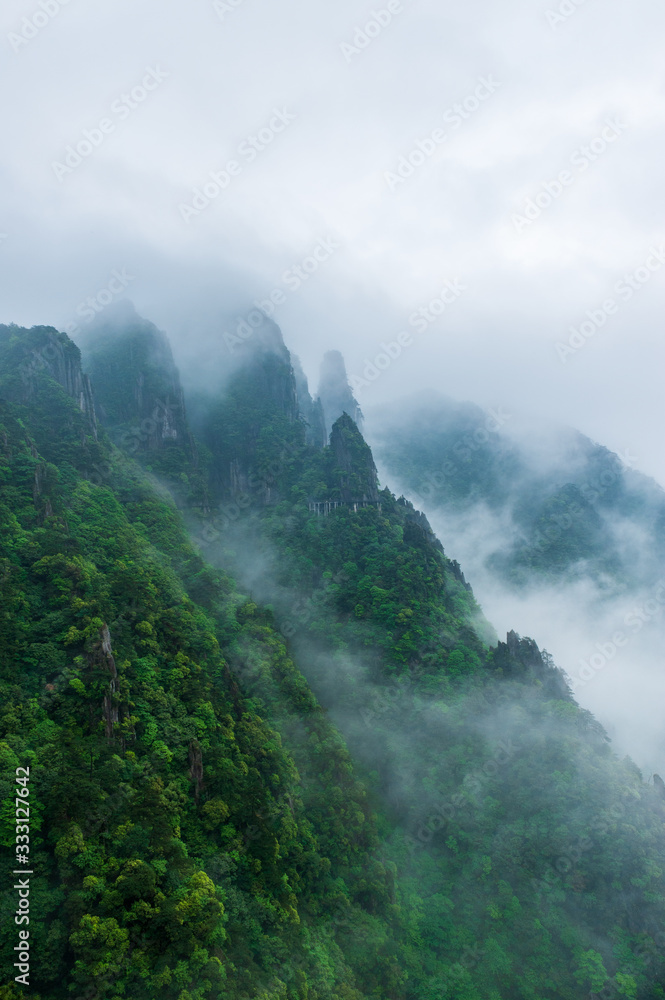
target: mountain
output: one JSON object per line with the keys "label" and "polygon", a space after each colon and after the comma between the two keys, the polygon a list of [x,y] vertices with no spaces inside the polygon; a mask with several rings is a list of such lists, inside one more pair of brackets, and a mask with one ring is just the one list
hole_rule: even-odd
{"label": "mountain", "polygon": [[318,396],[324,416],[326,436],[330,435],[333,426],[342,413],[347,413],[362,432],[363,426],[363,416],[359,406],[352,392],[348,381],[344,359],[339,351],[330,351],[325,354],[321,366]]}
{"label": "mountain", "polygon": [[[467,513],[476,505],[485,508],[508,529],[494,534],[493,546],[482,553],[487,564],[504,586],[515,588],[527,587],[546,577],[559,582],[592,577],[611,589],[651,585],[659,579],[665,547],[665,492],[652,480],[631,468],[622,458],[570,428],[526,422],[507,412],[489,414],[472,404],[460,403],[436,393],[427,399],[407,400],[398,406],[385,407],[372,414],[371,439],[383,466],[416,500],[433,512]],[[633,543],[649,540],[641,553]]]}
{"label": "mountain", "polygon": [[[383,862],[370,793],[354,772],[348,752],[291,660],[269,614],[238,592],[228,577],[211,569],[192,548],[176,506],[158,482],[101,431],[95,440],[89,414],[45,365],[31,375],[30,393],[0,400],[0,441],[2,449],[2,609],[0,629],[3,844],[15,849],[14,791],[16,767],[29,767],[32,814],[32,995],[53,998],[75,995],[95,997],[222,997],[277,996],[284,990],[356,999],[391,981],[395,915],[393,873]],[[28,331],[0,330],[0,364],[8,385],[49,343],[64,343],[78,378],[78,350],[50,328]],[[2,925],[4,968],[10,969],[18,931],[9,917]],[[103,485],[87,479],[91,461],[107,472]],[[162,443],[152,438],[138,454],[147,462]],[[9,851],[2,860],[6,887],[13,883]],[[53,431],[53,400],[67,417]],[[109,380],[127,376],[110,366]],[[9,978],[4,994],[18,997]],[[127,339],[117,341],[122,352],[132,347]]]}
{"label": "mountain", "polygon": [[569,676],[574,692],[600,719],[618,745],[651,771],[661,769],[665,746],[660,705],[665,694],[665,674],[662,668],[665,596],[662,568],[665,551],[665,491],[633,467],[635,459],[629,452],[621,457],[572,429],[520,414],[518,406],[489,411],[433,393],[371,411],[366,428],[382,475],[388,478],[425,512],[438,533],[449,539],[452,553],[461,562],[489,616],[503,627],[537,634]]}
{"label": "mountain", "polygon": [[295,355],[291,354],[291,360],[296,386],[296,392],[300,417],[306,425],[306,442],[316,447],[324,447],[327,441],[325,418],[321,398],[312,399],[306,377],[299,360]]}
{"label": "mountain", "polygon": [[[535,642],[511,632],[499,643],[457,562],[449,559],[424,514],[380,484],[372,452],[348,408],[336,416],[325,441],[316,429],[319,410],[275,325],[247,341],[215,385],[183,393],[165,337],[138,317],[111,315],[83,348],[91,382],[83,376],[77,347],[53,329],[0,327],[0,657],[3,844],[13,850],[15,768],[30,766],[32,994],[53,1000],[71,996],[179,1000],[428,1000],[445,995],[466,1000],[577,999],[599,992],[642,999],[664,996],[665,804],[659,784],[647,785],[632,761],[616,757],[600,724],[574,701],[563,674]],[[176,408],[134,447],[131,431],[161,396]],[[0,939],[6,969],[12,969],[16,930],[7,918]],[[20,373],[52,343],[57,362],[31,371],[27,390]],[[15,854],[4,859],[5,886],[11,886]],[[8,919],[17,905],[9,889],[2,902]],[[18,996],[10,974],[3,989],[8,1000]]]}

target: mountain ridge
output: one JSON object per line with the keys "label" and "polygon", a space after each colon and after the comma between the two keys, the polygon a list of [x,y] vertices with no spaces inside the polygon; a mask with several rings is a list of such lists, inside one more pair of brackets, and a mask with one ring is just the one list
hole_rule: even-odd
{"label": "mountain ridge", "polygon": [[[36,791],[46,804],[39,864],[46,922],[36,933],[44,959],[35,975],[51,1000],[66,996],[66,984],[108,1000],[117,996],[251,1000],[426,1000],[442,993],[467,1000],[580,999],[605,985],[626,996],[658,997],[663,969],[657,954],[665,863],[662,805],[632,763],[617,760],[594,717],[578,708],[551,658],[513,632],[500,644],[489,633],[459,565],[449,560],[424,515],[377,483],[372,454],[348,412],[336,421],[338,446],[315,444],[298,409],[297,374],[288,354],[255,345],[218,395],[193,406],[196,459],[181,449],[177,463],[161,462],[173,442],[148,437],[138,449],[114,447],[102,423],[95,441],[87,415],[48,372],[37,373],[30,406],[1,393],[22,360],[0,344],[0,363],[12,369],[0,395],[4,599],[20,613],[1,617],[2,663],[21,663],[18,689],[10,671],[2,675],[4,712],[0,742],[5,764],[32,754]],[[309,502],[375,491],[379,502],[317,516]],[[71,778],[86,788],[94,823],[70,789]],[[41,334],[13,332],[28,358]],[[40,688],[42,701],[34,719],[23,706]],[[53,400],[68,417],[54,428]],[[34,469],[44,464],[37,506]],[[119,773],[124,793],[113,797],[113,780]],[[121,336],[112,342],[121,356],[129,347]],[[92,462],[103,472],[98,482],[88,477]],[[579,847],[590,828],[592,847]]]}

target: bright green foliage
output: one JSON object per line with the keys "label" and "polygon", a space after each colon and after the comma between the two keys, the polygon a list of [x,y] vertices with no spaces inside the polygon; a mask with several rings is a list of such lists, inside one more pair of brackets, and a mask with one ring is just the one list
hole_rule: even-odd
{"label": "bright green foliage", "polygon": [[[1,752],[4,843],[10,845],[12,784],[17,764],[31,767],[34,956],[31,982],[52,1000],[70,995],[111,998],[249,997],[281,980],[288,996],[332,997],[345,983],[353,997],[357,977],[334,938],[366,913],[390,927],[391,874],[377,858],[378,840],[366,790],[354,775],[349,755],[286,653],[283,640],[256,606],[247,603],[224,575],[209,569],[190,547],[178,513],[131,462],[91,438],[83,415],[76,409],[59,442],[70,461],[53,467],[47,484],[37,473],[47,462],[34,443],[51,444],[39,399],[28,405],[0,403],[0,524]],[[81,478],[91,448],[99,448],[111,471],[108,487]],[[271,696],[253,704],[237,681],[249,669],[264,677]],[[16,932],[10,918],[3,921],[3,964],[8,969]],[[372,981],[381,984],[395,978],[387,958],[372,967]],[[4,885],[11,885],[9,856],[3,867]],[[375,872],[370,889],[363,872]],[[5,893],[5,915],[14,901]]]}
{"label": "bright green foliage", "polygon": [[[662,809],[631,764],[614,759],[601,726],[574,704],[562,675],[532,641],[513,637],[490,648],[492,634],[456,564],[447,559],[424,518],[386,489],[377,494],[381,506],[342,506],[321,517],[308,503],[341,500],[346,482],[356,480],[358,493],[367,495],[371,479],[365,443],[346,417],[340,421],[343,444],[320,450],[306,446],[303,432],[261,397],[266,361],[259,351],[228,390],[237,423],[245,427],[261,424],[261,447],[277,458],[271,475],[272,503],[250,488],[221,490],[219,506],[197,531],[208,558],[242,576],[247,563],[260,558],[266,569],[256,588],[270,602],[308,680],[342,726],[354,754],[372,776],[387,814],[382,824],[402,892],[405,956],[415,997],[430,989],[478,996],[531,997],[587,996],[589,983],[580,980],[575,956],[603,947],[602,960],[611,974],[630,975],[634,954],[617,949],[631,927],[635,947],[634,911],[624,901],[624,885],[636,886],[634,866],[644,866],[642,928],[652,938],[659,933],[664,851]],[[249,435],[240,454],[217,417],[218,405],[211,402],[208,425],[200,409],[197,429],[228,462],[236,462],[248,484],[260,473]],[[288,365],[272,361],[272,376],[288,386]],[[643,985],[657,975],[653,965],[642,978]]]}
{"label": "bright green foliage", "polygon": [[[606,986],[636,1000],[658,997],[663,974],[661,927],[665,926],[665,808],[629,761],[617,761],[597,723],[575,705],[558,670],[528,639],[497,644],[460,572],[412,506],[383,489],[369,507],[340,507],[325,518],[308,509],[310,501],[339,500],[349,488],[373,496],[371,456],[356,429],[342,417],[338,448],[309,448],[294,402],[288,357],[278,350],[243,368],[222,401],[198,403],[197,427],[216,510],[200,505],[185,512],[208,559],[191,545],[176,503],[135,460],[112,447],[53,372],[39,370],[11,392],[13,373],[52,333],[8,329],[0,340],[0,577],[0,838],[11,846],[13,783],[17,765],[31,766],[34,955],[31,1000],[117,1000],[440,1000],[579,1000]],[[259,555],[267,561],[250,598],[238,590],[226,572],[242,574]],[[2,962],[11,969],[14,896],[3,893]],[[146,467],[159,443],[135,454]],[[1,876],[9,887],[12,858],[8,853]],[[92,460],[104,472],[101,483],[89,477]],[[8,978],[1,1000],[18,997]]]}

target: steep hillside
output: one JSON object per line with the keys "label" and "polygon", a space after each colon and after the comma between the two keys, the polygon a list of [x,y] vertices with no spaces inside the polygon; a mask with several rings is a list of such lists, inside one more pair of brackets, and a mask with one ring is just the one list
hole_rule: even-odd
{"label": "steep hillside", "polygon": [[519,402],[489,412],[435,394],[372,410],[368,420],[369,434],[381,471],[426,513],[437,533],[448,541],[451,553],[460,561],[489,617],[498,627],[537,635],[569,676],[575,695],[599,718],[623,753],[629,752],[648,773],[664,769],[665,740],[660,709],[665,693],[662,651],[665,638],[663,559],[665,552],[665,494],[660,486],[631,467],[638,460],[632,451],[619,456],[573,430],[520,415]]}
{"label": "steep hillside", "polygon": [[[132,390],[117,417],[96,399],[96,377],[108,401],[122,398],[120,383],[136,387],[147,362],[132,346],[148,332],[142,322],[134,334],[100,341],[105,365],[95,368],[95,345],[85,348],[94,377],[85,393],[75,346],[52,330],[0,330],[0,442],[3,609],[1,627],[4,844],[13,844],[12,782],[16,764],[30,763],[40,838],[34,842],[35,996],[198,998],[431,1000],[443,996],[472,1000],[581,1000],[591,992],[645,999],[664,997],[665,801],[630,762],[616,758],[601,727],[575,704],[561,672],[533,641],[514,634],[498,643],[458,565],[449,560],[425,517],[378,482],[373,456],[350,414],[338,416],[325,446],[312,431],[315,405],[276,328],[249,343],[216,392],[200,393],[180,419],[197,440],[182,452],[181,476],[199,475],[200,490],[178,488],[179,467],[158,468],[165,445],[159,434],[123,451],[112,444],[104,427],[136,420],[138,401]],[[152,386],[177,385],[166,348],[150,358]],[[22,379],[26,363],[53,341],[57,356]],[[15,934],[8,918],[1,938],[8,969]],[[6,892],[3,912],[10,918],[14,898]],[[72,360],[64,376],[59,350]]]}
{"label": "steep hillside", "polygon": [[[30,996],[53,999],[70,996],[208,998],[399,995],[393,875],[383,862],[367,791],[355,775],[348,753],[289,657],[269,615],[237,592],[228,577],[208,568],[191,547],[174,504],[134,462],[115,451],[103,432],[97,440],[76,379],[60,381],[60,353],[47,353],[48,344],[62,345],[78,377],[78,350],[53,330],[10,330],[0,331],[3,384],[40,351],[46,364],[32,368],[18,402],[0,399],[1,624],[0,628],[3,845],[14,846],[13,793],[16,766],[31,768],[33,956]],[[2,968],[11,969],[16,932],[11,915],[13,894],[3,893]],[[4,885],[11,886],[12,858],[7,850],[3,863]],[[85,478],[92,467],[107,471],[103,486]]]}

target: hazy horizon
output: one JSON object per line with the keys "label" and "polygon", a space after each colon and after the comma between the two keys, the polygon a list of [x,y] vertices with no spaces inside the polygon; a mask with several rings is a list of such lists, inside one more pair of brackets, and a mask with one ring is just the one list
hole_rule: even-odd
{"label": "hazy horizon", "polygon": [[[511,404],[575,427],[614,450],[632,452],[639,469],[665,483],[660,431],[665,414],[660,382],[663,357],[658,317],[663,305],[661,196],[658,153],[664,114],[660,40],[665,13],[655,2],[640,4],[638,16],[619,2],[492,6],[485,0],[452,9],[424,0],[359,7],[345,0],[332,8],[259,0],[205,1],[186,9],[172,0],[148,0],[138,13],[129,0],[83,5],[8,0],[0,14],[5,52],[0,70],[6,94],[0,233],[2,321],[67,327],[82,318],[86,299],[129,294],[140,312],[168,331],[175,345],[233,329],[255,301],[282,292],[274,317],[311,380],[326,349],[340,348],[354,377],[404,330],[414,336],[399,358],[356,395],[365,407],[430,388],[486,406]],[[574,327],[582,347],[560,358]],[[433,302],[432,323],[412,317]]]}

